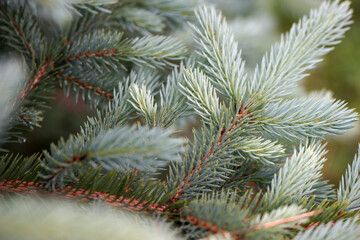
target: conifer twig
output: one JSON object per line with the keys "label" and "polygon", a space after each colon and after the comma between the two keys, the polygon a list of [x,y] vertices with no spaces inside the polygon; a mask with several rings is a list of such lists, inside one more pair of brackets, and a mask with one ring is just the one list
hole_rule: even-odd
{"label": "conifer twig", "polygon": [[3,180],[0,183],[0,193],[19,193],[27,195],[35,195],[47,197],[56,197],[65,199],[69,199],[78,200],[82,202],[87,202],[93,200],[101,200],[105,201],[107,205],[111,206],[125,208],[123,209],[134,211],[144,211],[144,206],[147,212],[163,213],[166,209],[166,205],[151,204],[147,205],[147,200],[138,200],[130,198],[125,198],[110,194],[96,191],[89,194],[89,190],[79,189],[78,188],[74,189],[70,186],[63,189],[58,189],[54,192],[50,192],[45,188],[44,184],[33,182],[27,182],[19,180],[16,181],[10,180],[11,181]]}

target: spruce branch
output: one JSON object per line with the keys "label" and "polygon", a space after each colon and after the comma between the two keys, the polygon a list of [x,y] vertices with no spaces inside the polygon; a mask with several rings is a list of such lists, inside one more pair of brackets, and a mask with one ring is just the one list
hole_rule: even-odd
{"label": "spruce branch", "polygon": [[133,169],[131,168],[142,169],[146,169],[153,171],[171,161],[177,161],[179,152],[182,151],[180,147],[182,143],[181,139],[175,138],[171,138],[171,131],[155,128],[148,130],[144,127],[134,128],[136,127],[115,127],[85,142],[84,137],[80,136],[72,136],[66,141],[62,139],[59,141],[58,145],[52,144],[50,148],[50,153],[46,151],[44,153],[45,160],[42,166],[49,172],[43,175],[47,187],[54,189],[57,184],[61,189],[66,181],[77,180],[78,176],[84,173],[90,165],[94,168],[101,166],[108,171],[115,169],[125,171]]}
{"label": "spruce branch", "polygon": [[248,161],[245,159],[238,157],[235,151],[235,159],[237,159],[236,164],[232,169],[232,173],[228,177],[226,182],[220,186],[219,190],[224,189],[241,189],[245,190],[249,188],[249,186],[253,187],[258,191],[265,191],[269,184],[273,178],[275,173],[278,172],[281,166],[279,162],[283,162],[285,158],[278,159],[276,164],[262,164],[255,161]]}
{"label": "spruce branch", "polygon": [[335,100],[331,100],[315,98],[297,98],[290,100],[279,100],[265,105],[260,117],[259,121],[263,123],[262,127],[265,131],[274,136],[290,140],[298,139],[302,139],[305,137],[322,138],[327,135],[329,136],[341,134],[350,128],[355,121],[357,121],[358,115],[353,109],[347,109],[345,101]]}
{"label": "spruce branch", "polygon": [[[232,163],[229,158],[232,156],[227,156],[223,161],[219,158],[217,162],[216,158],[222,156],[222,151],[227,152],[227,147],[232,148],[231,141],[227,144],[222,144],[225,139],[221,140],[224,133],[223,131],[216,130],[215,126],[210,126],[210,129],[203,129],[199,133],[194,132],[194,143],[189,144],[183,161],[176,165],[171,165],[168,181],[171,189],[177,189],[177,192],[171,197],[170,201],[174,202],[181,198],[190,198],[200,194],[193,191],[192,187],[196,186],[204,191],[208,191],[216,186],[219,187],[218,184],[224,182],[226,177],[222,171],[227,171],[231,172],[232,171],[225,166]],[[183,197],[182,195],[189,195]]]}
{"label": "spruce branch", "polygon": [[126,60],[121,56],[123,52],[128,51],[129,47],[124,38],[123,40],[123,33],[103,30],[99,30],[85,35],[75,41],[69,43],[69,48],[66,53],[67,57],[65,59],[70,66],[75,65],[87,65],[102,72],[106,70],[109,71],[113,70],[117,71],[118,68],[122,67],[120,60]]}
{"label": "spruce branch", "polygon": [[152,68],[156,67],[161,68],[168,66],[175,67],[174,61],[181,61],[184,57],[187,52],[186,48],[180,41],[176,39],[171,37],[161,36],[144,36],[146,37],[136,38],[130,41],[131,48],[128,53],[124,53],[128,55],[128,61],[132,61],[139,65],[145,65]]}
{"label": "spruce branch", "polygon": [[271,183],[263,197],[260,205],[263,209],[270,210],[282,205],[300,202],[304,197],[313,193],[315,184],[320,181],[322,167],[325,160],[324,156],[326,152],[324,149],[324,145],[321,145],[315,141],[306,141],[304,144],[300,145],[299,150],[295,151],[291,157],[287,159],[284,165],[274,177]]}
{"label": "spruce branch", "polygon": [[[308,218],[317,214],[321,211],[316,211],[308,212],[304,213],[304,209],[298,206],[294,205],[286,206],[272,211],[261,216],[257,216],[252,223],[252,224],[256,225],[252,229],[257,230],[264,228],[272,228],[281,225],[281,228],[285,229],[291,227],[293,227],[294,223],[297,224],[303,222]],[[290,226],[285,226],[290,223]]]}
{"label": "spruce branch", "polygon": [[[89,83],[85,80],[85,81],[78,78],[75,78],[70,75],[66,75],[62,73],[58,73],[57,75],[59,80],[60,80],[60,87],[64,88],[64,90],[68,96],[70,92],[70,89],[74,89],[74,85],[75,87],[75,95],[74,97],[76,102],[79,97],[80,90],[79,92],[78,87],[81,91],[82,90],[81,98],[84,100],[88,101],[93,98],[92,95],[96,95],[100,97],[103,97],[110,100],[113,99],[113,95],[110,91],[109,93],[106,89],[108,88],[103,88],[100,86],[93,85]],[[104,82],[108,83],[110,82],[105,80],[110,78],[108,78],[104,77]],[[97,85],[101,85],[101,82],[100,84]]]}
{"label": "spruce branch", "polygon": [[38,67],[34,62],[31,71],[26,71],[26,66],[25,61],[18,70],[23,82],[16,87],[16,95],[13,99],[12,108],[13,115],[9,119],[9,123],[6,142],[10,142],[19,141],[24,132],[34,129],[34,127],[40,127],[40,123],[43,119],[42,114],[44,109],[46,108],[50,98],[49,94],[53,88],[53,83],[49,82],[49,80],[52,76],[53,64],[50,64],[50,60],[44,60]]}
{"label": "spruce branch", "polygon": [[157,88],[159,76],[153,71],[147,69],[143,69],[137,72],[131,71],[129,75],[121,79],[118,83],[117,88],[113,90],[113,99],[105,104],[105,107],[97,111],[97,116],[95,117],[88,118],[88,120],[81,129],[81,134],[85,136],[85,140],[88,141],[93,138],[100,134],[101,134],[110,129],[124,125],[130,118],[129,116],[133,114],[134,110],[130,103],[131,97],[130,92],[127,90],[134,84],[140,84],[145,86],[152,91]]}
{"label": "spruce branch", "polygon": [[315,196],[315,202],[321,202],[325,200],[330,201],[334,201],[336,198],[336,192],[333,184],[330,184],[328,180],[321,180],[317,182],[316,182],[313,187],[314,191],[312,195]]}
{"label": "spruce branch", "polygon": [[144,84],[151,89],[156,89],[159,85],[159,76],[157,72],[150,69],[143,68],[138,71],[133,70],[129,73],[121,72],[111,72],[101,73],[96,70],[90,69],[85,70],[76,66],[72,66],[70,67],[66,67],[59,72],[56,76],[60,87],[63,88],[65,94],[69,96],[71,92],[75,102],[77,102],[80,96],[91,108],[94,105],[100,107],[105,103],[113,101],[116,94],[114,91],[121,83],[123,87],[129,88],[129,82],[133,83]]}
{"label": "spruce branch", "polygon": [[118,16],[117,23],[115,24],[121,24],[122,28],[123,28],[132,32],[138,32],[144,35],[149,35],[152,33],[158,33],[158,34],[162,32],[166,26],[164,22],[162,17],[158,14],[152,11],[138,7],[132,7],[128,6],[130,7],[125,7],[119,8],[116,12]]}
{"label": "spruce branch", "polygon": [[43,45],[45,44],[45,40],[43,35],[38,24],[33,16],[29,12],[27,8],[23,5],[16,7],[13,6],[13,3],[9,3],[8,1],[0,1],[0,15],[1,33],[0,37],[6,40],[6,44],[17,51],[33,60],[41,51]]}
{"label": "spruce branch", "polygon": [[248,83],[249,89],[249,93],[256,93],[267,99],[275,99],[288,94],[292,88],[296,86],[296,82],[305,77],[310,69],[314,68],[317,63],[321,61],[321,57],[333,49],[333,46],[339,43],[344,34],[349,28],[350,20],[352,12],[349,8],[350,2],[346,1],[340,3],[339,0],[331,2],[323,2],[319,8],[311,11],[309,16],[303,17],[298,23],[294,25],[288,33],[282,36],[280,42],[275,44],[271,49],[269,53],[264,56],[260,65],[256,67],[254,74]]}
{"label": "spruce branch", "polygon": [[32,130],[36,127],[41,127],[40,123],[43,121],[43,111],[33,108],[19,107],[21,108],[14,112],[16,112],[16,114],[15,118],[10,119],[9,129],[8,129],[6,142],[11,143],[17,142],[24,143],[22,142],[26,140],[22,136],[23,133]]}
{"label": "spruce branch", "polygon": [[246,82],[245,63],[241,58],[241,54],[238,49],[238,46],[231,31],[221,14],[212,8],[202,7],[200,10],[196,11],[196,15],[199,26],[192,26],[196,34],[195,39],[197,43],[199,55],[206,60],[203,62],[199,62],[199,63],[210,78],[216,89],[218,91],[225,97],[239,107],[245,104],[241,101],[245,96],[246,85],[244,85]]}
{"label": "spruce branch", "polygon": [[25,96],[29,94],[39,83],[41,79],[45,75],[49,72],[49,70],[53,68],[53,63],[49,63],[49,61],[45,61],[41,66],[38,71],[30,80],[26,85],[20,97],[19,101],[23,100]]}
{"label": "spruce branch", "polygon": [[239,231],[232,233],[233,235],[244,236],[248,239],[254,239],[265,238],[270,235],[274,238],[279,237],[282,235],[287,235],[291,234],[291,230],[298,229],[302,229],[299,225],[307,220],[309,218],[322,212],[318,211],[305,212],[303,208],[295,205],[291,205],[278,208],[262,215],[260,215],[253,219],[250,223],[251,227],[247,229],[243,232]]}
{"label": "spruce branch", "polygon": [[164,83],[162,86],[159,93],[160,97],[160,107],[158,119],[158,125],[166,128],[170,126],[188,110],[185,96],[181,93],[180,89],[180,85],[184,80],[183,76],[184,68],[182,62],[178,70],[176,67],[172,72],[167,78],[166,86]]}
{"label": "spruce branch", "polygon": [[40,164],[40,158],[39,154],[34,154],[29,157],[24,157],[18,154],[17,155],[11,154],[5,154],[0,159],[0,181],[4,184],[10,181],[17,181],[18,183],[27,182],[37,182],[39,179],[38,172],[41,171]]}
{"label": "spruce branch", "polygon": [[113,14],[108,17],[107,24],[111,26],[114,29],[122,29],[139,32],[140,33],[146,35],[150,33],[160,33],[161,31],[168,30],[166,27],[172,29],[180,25],[184,25],[188,21],[193,19],[193,10],[199,5],[199,1],[194,0],[124,0],[116,3],[111,9]]}
{"label": "spruce branch", "polygon": [[[231,111],[227,111],[221,117],[222,125],[218,126],[215,124],[205,125],[203,129],[199,132],[194,132],[194,142],[189,145],[188,149],[183,161],[179,165],[174,165],[171,169],[169,182],[172,187],[177,189],[177,193],[169,201],[175,201],[180,198],[190,198],[199,195],[191,189],[194,187],[199,188],[204,192],[217,189],[223,185],[231,174],[234,172],[233,168],[236,167],[235,157],[233,153],[237,150],[239,139],[241,142],[241,134],[252,134],[251,129],[244,130],[240,128],[246,121],[241,114],[235,118],[231,117]],[[188,196],[182,196],[183,194]]]}
{"label": "spruce branch", "polygon": [[129,91],[132,98],[130,101],[132,105],[140,115],[141,116],[145,118],[146,124],[148,126],[152,127],[156,127],[157,125],[156,115],[157,113],[157,105],[158,104],[154,103],[154,98],[151,94],[151,92],[147,90],[145,85],[141,85],[141,87],[140,88],[137,84],[133,84],[132,86],[131,84]]}
{"label": "spruce branch", "polygon": [[314,226],[310,228],[305,231],[300,232],[296,235],[294,239],[297,240],[339,240],[358,239],[360,236],[360,230],[357,217],[354,219],[340,220],[335,223],[331,223]]}
{"label": "spruce branch", "polygon": [[245,206],[236,200],[236,194],[231,194],[222,192],[219,196],[212,196],[193,201],[186,205],[182,216],[185,221],[189,221],[193,223],[193,225],[201,227],[209,233],[214,234],[227,235],[232,236],[236,239],[258,239],[267,236],[280,236],[280,234],[290,234],[290,229],[296,228],[301,229],[300,223],[304,223],[309,218],[323,212],[320,210],[307,212],[301,207],[293,205],[282,207],[275,209],[268,213],[255,215],[252,215],[245,205]]}
{"label": "spruce branch", "polygon": [[265,185],[273,178],[274,173],[278,171],[279,165],[283,160],[285,155],[284,152],[285,151],[282,145],[272,141],[264,139],[260,137],[246,136],[248,137],[237,137],[237,143],[234,153],[233,151],[234,162],[236,165],[232,168],[232,172],[228,177],[228,178],[219,188],[219,190],[224,189],[229,189],[234,188],[239,189],[246,188],[249,182],[254,182],[260,190]]}
{"label": "spruce branch", "polygon": [[165,213],[168,207],[167,201],[173,192],[169,190],[163,182],[153,177],[151,172],[135,170],[126,172],[114,170],[110,171],[105,174],[102,168],[95,169],[89,168],[87,172],[79,178],[79,179],[76,183],[72,183],[63,190],[57,189],[57,192],[66,191],[66,197],[74,196],[81,200],[86,200],[97,196],[106,201],[107,205],[116,206],[130,210],[141,211],[148,213],[156,213],[160,214]]}
{"label": "spruce branch", "polygon": [[130,61],[140,65],[144,64],[152,68],[157,67],[163,68],[167,65],[174,66],[173,61],[177,61],[183,59],[187,51],[184,45],[179,41],[171,37],[159,36],[147,36],[128,40],[123,38],[123,34],[122,33],[110,30],[106,31],[102,30],[91,33],[85,35],[74,42],[69,43],[70,48],[68,49],[66,60],[71,66],[75,64],[87,65],[101,72],[113,70],[117,72],[119,68],[124,68],[124,61]]}
{"label": "spruce branch", "polygon": [[93,14],[104,13],[111,13],[111,9],[110,8],[118,1],[114,0],[69,0],[72,5],[68,5],[69,8],[81,16],[81,12],[80,12],[76,9],[81,9],[91,13]]}
{"label": "spruce branch", "polygon": [[85,34],[91,33],[92,31],[101,29],[107,19],[108,14],[100,14],[94,13],[85,9],[74,6],[75,10],[77,14],[73,16],[71,24],[66,24],[61,30],[62,35],[64,36],[65,44],[66,46],[70,47],[72,43],[78,40]]}
{"label": "spruce branch", "polygon": [[219,195],[212,193],[207,196],[203,195],[202,197],[197,200],[190,201],[189,203],[185,205],[182,215],[184,220],[190,220],[196,226],[200,226],[205,229],[211,233],[217,233],[227,231],[229,232],[237,230],[242,229],[247,226],[244,223],[245,219],[250,215],[246,208],[242,208],[242,206],[237,203],[236,198],[236,194],[228,192],[221,192]]}
{"label": "spruce branch", "polygon": [[149,214],[153,213],[162,214],[167,211],[168,205],[166,202],[173,192],[169,191],[164,184],[160,181],[150,177],[144,173],[139,174],[135,171],[129,172],[121,172],[114,170],[104,173],[102,168],[95,169],[89,168],[84,175],[81,176],[77,182],[72,182],[62,189],[57,188],[49,192],[45,185],[36,179],[33,181],[26,181],[30,179],[20,180],[7,180],[9,179],[0,180],[0,193],[20,193],[28,195],[36,195],[46,197],[55,197],[61,199],[71,199],[80,202],[88,202],[101,200],[107,205],[132,211],[143,212]]}
{"label": "spruce branch", "polygon": [[261,137],[251,137],[253,138],[245,137],[243,138],[239,137],[236,152],[241,160],[245,160],[252,161],[262,164],[266,165],[270,165],[280,161],[282,158],[285,151],[282,145],[277,143],[270,140],[266,140]]}
{"label": "spruce branch", "polygon": [[145,6],[161,16],[167,20],[166,22],[168,26],[173,28],[177,24],[182,24],[190,20],[193,15],[193,11],[199,3],[193,0],[149,0],[145,2],[140,0]]}
{"label": "spruce branch", "polygon": [[348,168],[345,174],[342,178],[340,182],[339,187],[337,191],[337,200],[339,201],[343,201],[349,203],[349,206],[347,206],[346,211],[355,211],[359,209],[360,207],[360,175],[359,177],[360,169],[360,145],[358,155],[355,155],[353,162],[350,167],[348,164]]}
{"label": "spruce branch", "polygon": [[222,106],[219,102],[219,99],[212,85],[207,78],[199,69],[195,69],[194,71],[190,70],[184,70],[184,85],[180,85],[182,89],[183,94],[187,97],[189,106],[193,108],[196,112],[200,116],[207,122],[215,121],[215,123],[220,124],[220,119],[222,110]]}
{"label": "spruce branch", "polygon": [[314,197],[309,201],[307,203],[305,208],[310,209],[314,211],[321,211],[320,213],[311,217],[306,223],[305,223],[301,225],[307,229],[314,225],[318,225],[322,223],[334,222],[332,223],[334,223],[342,218],[349,218],[355,216],[351,213],[345,210],[349,204],[345,202],[339,201],[329,201],[328,199],[324,199],[324,200],[318,203],[316,203]]}
{"label": "spruce branch", "polygon": [[123,85],[120,81],[118,86],[118,90],[113,90],[113,100],[108,102],[106,107],[103,111],[98,110],[96,117],[89,117],[87,122],[81,127],[80,134],[85,136],[85,141],[88,141],[105,132],[106,130],[111,129],[117,126],[122,126],[128,120],[128,116],[132,113],[132,108],[128,105],[129,94],[125,91],[129,85],[129,79],[128,77]]}

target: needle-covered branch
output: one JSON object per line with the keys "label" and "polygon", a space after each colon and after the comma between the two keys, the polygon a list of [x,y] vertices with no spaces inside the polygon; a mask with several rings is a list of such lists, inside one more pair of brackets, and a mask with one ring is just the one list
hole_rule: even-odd
{"label": "needle-covered branch", "polygon": [[168,130],[162,130],[158,128],[154,128],[149,130],[144,127],[134,128],[136,127],[116,127],[106,131],[87,141],[81,136],[72,136],[66,141],[62,139],[59,141],[58,145],[52,144],[50,148],[50,152],[44,151],[45,160],[42,165],[48,172],[42,176],[46,182],[46,186],[54,189],[56,185],[63,187],[65,182],[76,180],[80,175],[85,173],[88,167],[98,168],[100,166],[109,171],[115,169],[123,171],[127,171],[134,168],[142,170],[145,169],[153,171],[160,167],[164,167],[168,163],[172,161],[178,161],[181,150],[182,139],[171,137],[172,132]]}
{"label": "needle-covered branch", "polygon": [[359,209],[360,207],[360,145],[358,155],[356,155],[351,166],[349,164],[347,170],[345,174],[342,178],[340,182],[339,187],[337,191],[337,200],[339,201],[343,201],[349,203],[349,205],[346,209],[346,211],[355,211]]}
{"label": "needle-covered branch", "polygon": [[184,68],[181,63],[179,71],[176,67],[167,79],[166,85],[163,84],[161,88],[159,93],[160,97],[160,107],[158,119],[158,125],[166,128],[173,124],[175,121],[183,115],[185,115],[185,113],[188,109],[185,96],[181,92],[180,88],[180,84],[184,82],[183,74]]}
{"label": "needle-covered branch", "polygon": [[145,118],[146,124],[148,126],[152,127],[156,127],[157,125],[156,117],[157,111],[157,105],[154,101],[154,97],[152,96],[150,91],[147,90],[145,85],[141,85],[141,87],[140,88],[137,84],[133,84],[130,88],[129,91],[132,98],[130,102],[135,109],[140,115],[141,116]]}
{"label": "needle-covered branch", "polygon": [[20,181],[20,184],[22,181],[29,182],[37,182],[39,179],[38,172],[41,171],[39,154],[35,154],[29,157],[26,157],[19,155],[8,154],[1,157],[0,162],[0,182],[5,183],[8,181]]}
{"label": "needle-covered branch", "polygon": [[[24,5],[23,3],[18,6],[14,6],[14,4],[7,1],[0,1],[0,27],[1,25],[0,38],[6,39],[6,44],[10,47],[19,52],[25,55],[31,59],[35,59],[45,44],[45,40],[43,34],[40,29],[39,25],[35,18]],[[14,2],[20,2],[19,0]]]}
{"label": "needle-covered branch", "polygon": [[295,98],[297,99],[278,101],[264,105],[264,109],[260,114],[261,116],[259,120],[263,124],[262,127],[268,133],[276,137],[285,138],[289,140],[304,139],[305,137],[320,138],[327,136],[342,134],[347,130],[353,127],[354,122],[356,122],[358,118],[358,114],[352,109],[347,108],[344,101],[315,98]]}
{"label": "needle-covered branch", "polygon": [[297,82],[306,76],[308,71],[316,66],[323,56],[333,49],[333,46],[339,43],[344,34],[349,28],[351,21],[352,10],[349,8],[350,2],[346,1],[340,3],[339,0],[331,2],[323,2],[319,8],[311,11],[309,16],[305,16],[296,24],[294,24],[290,31],[281,37],[280,42],[275,44],[271,49],[269,53],[264,56],[260,65],[256,67],[254,74],[249,83],[249,93],[257,93],[261,96],[268,99],[274,99],[289,94],[292,88],[296,87]]}
{"label": "needle-covered branch", "polygon": [[206,61],[199,63],[204,69],[219,92],[238,106],[242,105],[242,99],[245,98],[246,82],[245,62],[241,59],[241,55],[239,51],[237,42],[235,40],[230,28],[228,26],[221,13],[220,13],[211,8],[204,7],[196,12],[196,15],[199,26],[193,26],[195,33],[195,40],[197,43],[199,55]]}
{"label": "needle-covered branch", "polygon": [[330,223],[322,225],[312,227],[306,230],[307,231],[300,232],[295,236],[294,240],[341,240],[356,239],[360,238],[360,226],[357,218],[354,219],[340,220],[335,223]]}
{"label": "needle-covered branch", "polygon": [[139,0],[123,0],[116,3],[112,8],[112,14],[108,17],[107,26],[109,23],[113,29],[125,29],[134,32],[138,32],[145,35],[153,33],[159,33],[164,31],[168,28],[172,29],[180,25],[184,25],[194,17],[194,10],[199,4],[199,2],[195,0],[145,0],[147,1]]}
{"label": "needle-covered branch", "polygon": [[214,88],[207,77],[198,69],[193,70],[189,70],[185,70],[184,75],[184,82],[181,86],[183,94],[187,97],[189,106],[193,108],[197,114],[203,118],[207,122],[211,122],[212,119],[216,124],[220,124],[220,119],[222,110],[222,106],[216,93]]}
{"label": "needle-covered branch", "polygon": [[299,150],[294,151],[293,155],[287,159],[284,165],[274,177],[271,183],[263,197],[260,205],[263,209],[270,210],[285,204],[300,203],[303,198],[313,193],[315,184],[320,181],[321,174],[321,170],[326,159],[324,157],[325,153],[324,146],[315,141],[307,141],[302,145],[300,146]]}

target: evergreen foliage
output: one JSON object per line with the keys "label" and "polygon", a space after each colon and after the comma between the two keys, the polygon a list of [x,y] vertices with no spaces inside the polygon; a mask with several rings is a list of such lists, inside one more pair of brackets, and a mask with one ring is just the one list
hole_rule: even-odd
{"label": "evergreen foliage", "polygon": [[[50,233],[52,238],[98,239],[102,238],[141,239],[359,239],[360,225],[357,217],[360,204],[359,184],[360,156],[356,157],[336,189],[322,178],[321,170],[325,161],[326,145],[322,142],[326,136],[342,134],[357,121],[358,113],[347,107],[345,102],[320,96],[308,96],[289,99],[291,91],[341,39],[349,28],[352,12],[349,1],[324,2],[296,24],[268,52],[253,72],[248,70],[231,30],[221,13],[214,9],[191,0],[55,1],[42,1],[0,0],[0,32],[1,50],[4,55],[15,54],[20,61],[5,64],[0,77],[7,95],[0,97],[0,106],[4,109],[0,115],[3,142],[12,142],[21,139],[23,132],[40,126],[43,112],[56,88],[61,88],[76,101],[83,99],[89,108],[95,109],[96,115],[83,124],[79,132],[50,145],[49,149],[31,156],[3,152],[0,161],[0,238],[5,239],[47,239]],[[190,20],[197,50],[190,55],[182,41],[164,34]],[[201,126],[193,130],[193,137],[186,140],[180,137],[177,122],[190,115],[197,115]],[[60,9],[57,15],[48,14],[55,8]],[[71,20],[62,20],[61,16],[72,16]],[[14,196],[16,192],[33,197]],[[57,197],[56,201],[43,198]]]}

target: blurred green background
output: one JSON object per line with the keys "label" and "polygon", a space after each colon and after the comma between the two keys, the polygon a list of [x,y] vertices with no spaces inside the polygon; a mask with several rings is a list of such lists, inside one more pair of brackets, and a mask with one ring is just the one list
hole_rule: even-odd
{"label": "blurred green background", "polygon": [[[260,61],[262,55],[279,37],[282,32],[288,31],[293,22],[297,22],[300,17],[308,13],[310,8],[317,6],[322,1],[316,0],[208,0],[209,3],[215,5],[222,10],[233,30],[249,66],[253,66]],[[354,22],[341,44],[336,46],[334,51],[327,55],[322,63],[304,80],[303,85],[306,91],[326,89],[332,91],[335,98],[346,100],[350,107],[360,110],[360,0],[353,0],[352,5],[354,12],[353,18]],[[86,120],[87,115],[94,113],[86,108],[84,103],[73,104],[72,99],[64,96],[59,89],[59,95],[53,100],[51,108],[45,113],[42,128],[37,128],[31,133],[25,135],[26,142],[7,146],[11,150],[27,154],[49,148],[49,142],[57,142],[60,137],[68,138],[69,134],[78,132],[82,123]],[[360,140],[359,128],[355,127],[344,136],[328,138],[328,160],[324,169],[324,176],[336,185],[357,151]],[[185,42],[192,38],[190,33],[187,35],[182,33]]]}

